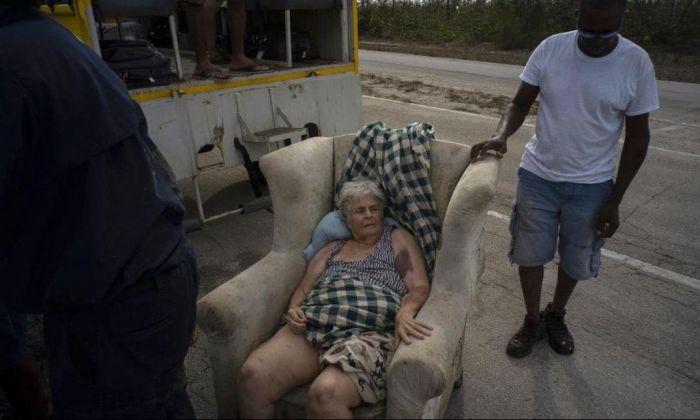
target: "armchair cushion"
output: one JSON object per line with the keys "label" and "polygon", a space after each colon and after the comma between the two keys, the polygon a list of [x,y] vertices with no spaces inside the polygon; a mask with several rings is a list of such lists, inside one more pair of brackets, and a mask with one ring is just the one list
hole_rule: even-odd
{"label": "armchair cushion", "polygon": [[[351,233],[347,226],[341,210],[334,210],[323,217],[313,232],[310,243],[304,250],[304,260],[308,263],[315,254],[328,243],[335,240],[349,238]],[[399,225],[397,221],[390,217],[385,217],[384,222],[385,226],[391,225],[395,226]]]}

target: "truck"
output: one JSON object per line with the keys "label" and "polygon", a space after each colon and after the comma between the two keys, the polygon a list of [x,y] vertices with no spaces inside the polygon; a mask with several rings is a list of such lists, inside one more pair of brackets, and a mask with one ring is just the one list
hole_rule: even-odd
{"label": "truck", "polygon": [[[256,197],[264,199],[261,185],[263,180],[255,162],[267,153],[314,136],[333,136],[357,131],[361,124],[361,94],[359,72],[359,53],[357,0],[247,0],[248,12],[265,13],[266,23],[284,27],[285,56],[268,59],[261,53],[255,59],[271,67],[271,71],[256,73],[234,74],[227,80],[195,80],[190,76],[194,67],[193,55],[180,46],[187,37],[179,29],[182,13],[176,0],[44,0],[41,9],[66,27],[97,53],[101,55],[101,23],[106,20],[116,21],[118,30],[124,18],[160,16],[167,17],[172,47],[161,49],[171,60],[176,76],[172,82],[165,85],[130,89],[130,94],[141,106],[148,121],[149,133],[172,168],[179,182],[192,182],[197,208],[197,218],[200,224],[241,211],[240,207],[215,215],[205,215],[200,188],[201,176],[206,172],[244,164]],[[314,58],[294,57],[293,46],[295,33],[307,33],[315,52]]]}

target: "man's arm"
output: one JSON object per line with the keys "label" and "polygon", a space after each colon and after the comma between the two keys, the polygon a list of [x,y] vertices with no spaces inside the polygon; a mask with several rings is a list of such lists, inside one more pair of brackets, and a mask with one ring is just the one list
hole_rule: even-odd
{"label": "man's arm", "polygon": [[619,226],[619,206],[627,189],[645,160],[650,139],[648,118],[649,114],[644,114],[625,118],[625,138],[618,171],[614,186],[613,192],[599,215],[597,225],[597,235],[604,238],[612,237]]}
{"label": "man's arm", "polygon": [[532,105],[536,99],[540,91],[538,86],[531,85],[522,81],[514,98],[507,106],[499,122],[496,132],[489,141],[476,144],[471,149],[471,160],[474,161],[482,158],[488,150],[496,150],[496,157],[501,158],[507,151],[507,139],[519,129],[523,123]]}
{"label": "man's arm", "polygon": [[399,228],[392,233],[392,242],[396,253],[395,258],[396,269],[403,279],[408,292],[402,299],[400,308],[396,316],[395,336],[409,345],[411,336],[422,340],[431,334],[432,327],[414,319],[416,315],[429,296],[430,288],[422,251],[411,234],[406,230]]}

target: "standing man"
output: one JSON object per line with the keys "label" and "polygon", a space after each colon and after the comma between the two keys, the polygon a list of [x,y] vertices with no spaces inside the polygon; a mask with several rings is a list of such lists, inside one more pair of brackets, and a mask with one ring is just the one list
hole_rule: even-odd
{"label": "standing man", "polygon": [[81,43],[73,34],[41,13],[32,0],[0,0],[0,183],[0,297],[9,310],[18,313],[42,313],[55,418],[145,418],[190,417],[194,415],[183,388],[174,389],[175,378],[184,359],[194,326],[197,289],[196,261],[186,241],[182,224],[184,209],[169,168],[149,137],[143,110],[131,98],[122,82],[91,49]]}
{"label": "standing man", "polygon": [[[619,225],[619,207],[626,190],[644,161],[650,138],[648,120],[649,113],[659,108],[653,64],[643,49],[618,34],[626,6],[626,0],[580,0],[578,30],[550,36],[535,49],[520,77],[522,82],[514,99],[507,107],[491,140],[472,147],[472,159],[478,159],[491,149],[500,157],[507,151],[507,140],[522,124],[536,98],[541,95],[535,133],[526,146],[520,166],[516,201],[511,220],[511,261],[517,264],[527,313],[522,327],[509,341],[505,352],[513,357],[524,357],[530,353],[534,344],[548,334],[550,346],[561,355],[574,352],[574,341],[564,321],[565,307],[578,282],[598,276],[602,248],[605,238],[612,237]],[[552,260],[558,247],[560,259],[557,284],[553,300],[540,313],[540,299],[544,264]],[[616,179],[613,181],[618,140],[624,125],[625,139]]]}

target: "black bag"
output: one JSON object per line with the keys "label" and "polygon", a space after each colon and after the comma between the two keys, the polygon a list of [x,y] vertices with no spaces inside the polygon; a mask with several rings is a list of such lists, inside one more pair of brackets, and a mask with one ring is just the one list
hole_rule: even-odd
{"label": "black bag", "polygon": [[[255,58],[282,61],[286,61],[286,46],[285,27],[282,25],[267,25],[264,30],[252,31],[248,34],[244,46],[246,55]],[[313,49],[310,35],[306,32],[299,30],[293,28],[291,32],[292,56],[292,60],[296,61],[313,58],[317,58],[318,54]]]}
{"label": "black bag", "polygon": [[159,51],[147,40],[105,40],[100,43],[102,57],[111,69],[117,73],[125,82],[128,88],[137,88],[167,85],[177,80],[176,74],[171,71],[169,58],[165,56]]}

